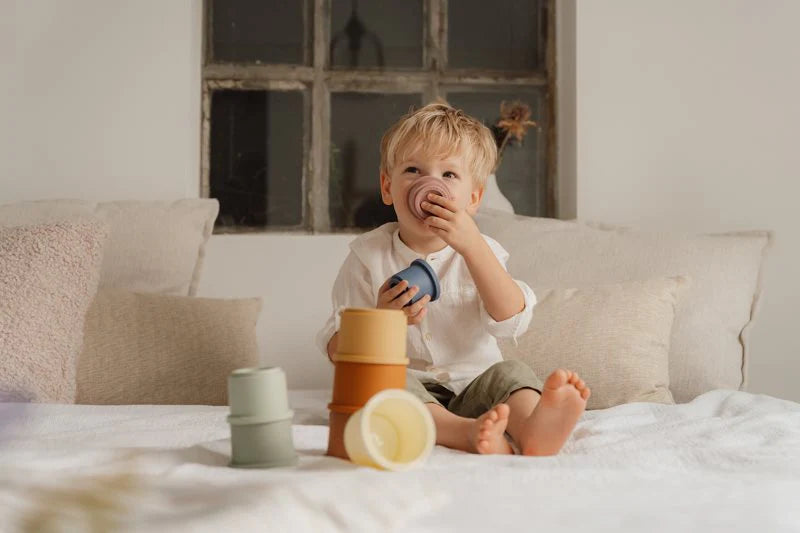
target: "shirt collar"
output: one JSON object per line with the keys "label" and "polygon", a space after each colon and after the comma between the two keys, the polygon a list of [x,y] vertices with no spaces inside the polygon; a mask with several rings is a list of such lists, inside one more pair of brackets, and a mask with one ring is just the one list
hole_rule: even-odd
{"label": "shirt collar", "polygon": [[438,251],[431,253],[426,256],[413,250],[404,243],[399,237],[399,228],[394,231],[392,237],[393,247],[399,255],[403,262],[409,265],[413,260],[422,258],[427,261],[434,260],[439,260],[443,261],[454,254],[454,250],[449,245]]}

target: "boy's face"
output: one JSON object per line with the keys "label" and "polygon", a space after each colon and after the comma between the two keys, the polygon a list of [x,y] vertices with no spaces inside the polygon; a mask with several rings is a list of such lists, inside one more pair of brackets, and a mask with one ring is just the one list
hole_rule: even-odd
{"label": "boy's face", "polygon": [[435,235],[426,224],[411,212],[407,202],[409,191],[417,179],[426,176],[432,176],[442,181],[451,193],[452,199],[458,207],[467,210],[472,216],[476,212],[483,194],[483,189],[474,186],[474,180],[463,154],[455,153],[443,159],[425,154],[422,149],[418,149],[404,160],[398,162],[388,174],[381,174],[381,193],[384,204],[394,206],[400,227],[405,236],[429,239]]}

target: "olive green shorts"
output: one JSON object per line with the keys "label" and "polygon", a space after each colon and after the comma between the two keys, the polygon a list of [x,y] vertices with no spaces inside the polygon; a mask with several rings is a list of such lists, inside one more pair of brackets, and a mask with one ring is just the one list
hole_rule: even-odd
{"label": "olive green shorts", "polygon": [[506,360],[493,365],[475,379],[458,395],[438,383],[422,383],[409,373],[407,377],[406,389],[425,403],[435,403],[441,405],[457,415],[470,418],[477,418],[495,405],[505,402],[513,392],[526,388],[532,389],[541,394],[543,383],[528,365],[518,360]]}

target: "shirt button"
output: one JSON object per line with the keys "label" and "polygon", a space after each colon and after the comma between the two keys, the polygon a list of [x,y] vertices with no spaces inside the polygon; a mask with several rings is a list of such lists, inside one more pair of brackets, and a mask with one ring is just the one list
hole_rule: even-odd
{"label": "shirt button", "polygon": [[430,333],[426,333],[425,336],[426,341],[431,341],[432,339],[432,335]]}

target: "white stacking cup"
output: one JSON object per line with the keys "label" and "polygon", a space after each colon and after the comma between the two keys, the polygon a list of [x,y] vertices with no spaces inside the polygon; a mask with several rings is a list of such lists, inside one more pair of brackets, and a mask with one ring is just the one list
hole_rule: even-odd
{"label": "white stacking cup", "polygon": [[393,471],[407,470],[423,463],[430,454],[435,444],[436,437],[433,419],[424,403],[407,391],[399,389],[387,389],[374,395],[364,406],[350,417],[345,427],[344,436],[345,449],[351,461],[357,464]]}

